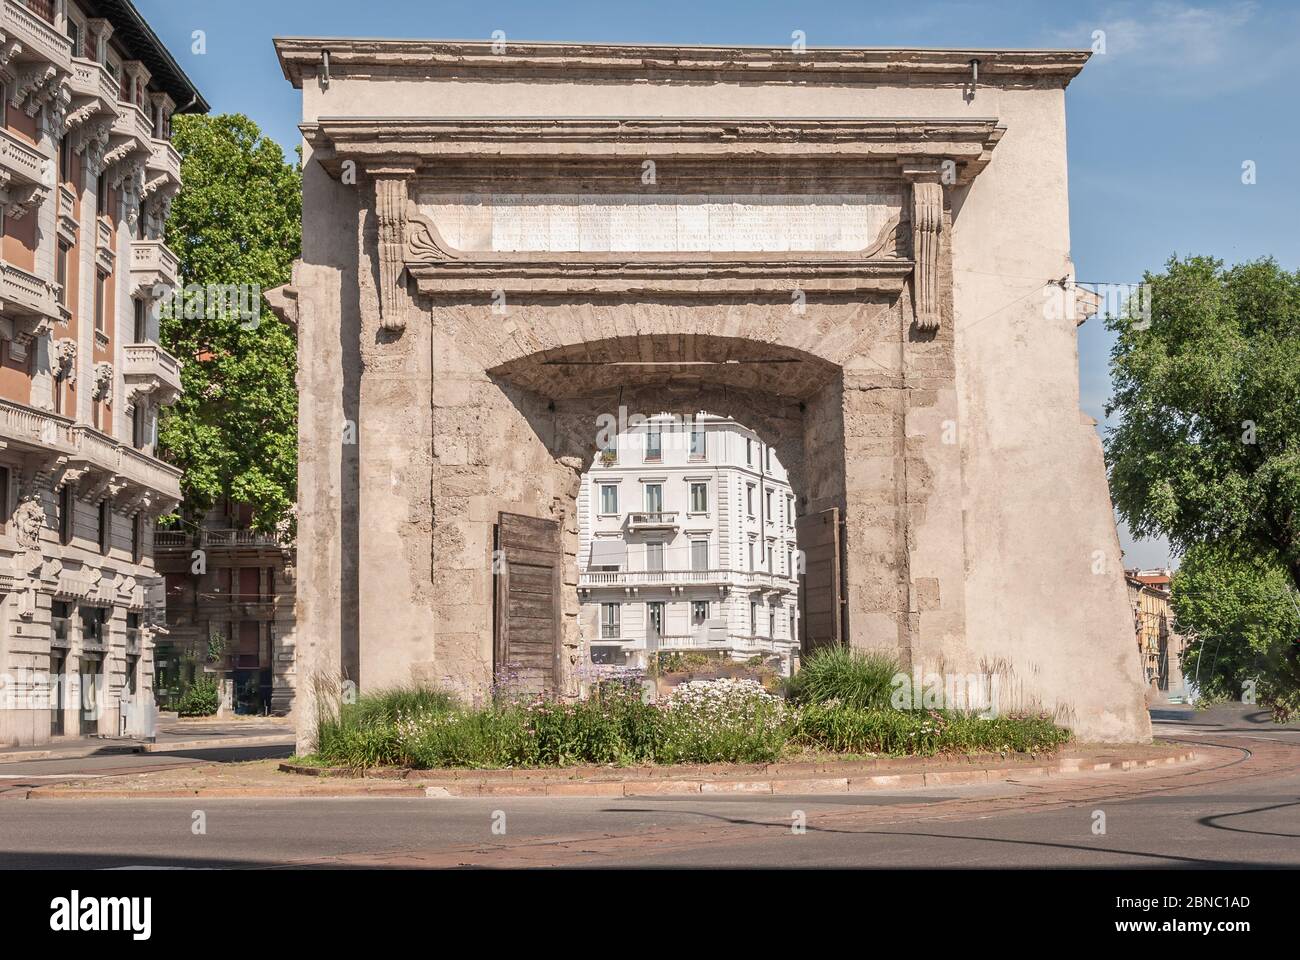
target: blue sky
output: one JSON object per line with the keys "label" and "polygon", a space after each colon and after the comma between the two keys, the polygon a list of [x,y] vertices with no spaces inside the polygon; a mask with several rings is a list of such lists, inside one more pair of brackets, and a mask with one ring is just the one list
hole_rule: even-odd
{"label": "blue sky", "polygon": [[[1130,283],[1174,254],[1205,253],[1233,262],[1270,254],[1290,270],[1300,265],[1300,118],[1300,6],[1292,2],[1034,2],[942,3],[805,0],[795,3],[656,0],[652,3],[596,2],[517,2],[443,3],[411,0],[135,0],[139,8],[218,112],[244,112],[289,149],[297,144],[298,94],[282,79],[270,40],[276,35],[484,38],[501,29],[509,39],[769,44],[786,47],[794,30],[803,30],[811,46],[1091,47],[1094,30],[1105,30],[1106,48],[1068,88],[1072,245],[1078,276],[1085,281]],[[1094,319],[1079,329],[1082,406],[1099,420],[1110,389],[1107,360],[1111,339]],[[1153,567],[1167,561],[1167,547],[1159,542],[1133,543],[1122,529],[1127,563]],[[1242,163],[1255,163],[1256,184],[1242,184]],[[205,32],[206,54],[192,53],[192,34]]]}

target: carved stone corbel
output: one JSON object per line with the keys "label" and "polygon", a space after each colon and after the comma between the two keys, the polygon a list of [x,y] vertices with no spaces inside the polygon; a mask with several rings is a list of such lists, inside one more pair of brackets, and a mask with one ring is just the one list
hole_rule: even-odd
{"label": "carved stone corbel", "polygon": [[18,222],[33,208],[43,203],[50,193],[50,188],[41,184],[24,184],[17,186],[12,186],[5,191],[7,198],[4,205],[5,217]]}
{"label": "carved stone corbel", "polygon": [[92,100],[74,109],[68,110],[64,117],[62,129],[65,136],[72,134],[87,123],[93,116],[101,111],[102,106],[99,100]]}
{"label": "carved stone corbel", "polygon": [[110,115],[100,117],[88,118],[79,131],[73,145],[74,153],[81,155],[89,146],[94,145],[98,146],[99,150],[97,154],[96,163],[102,162],[104,149],[110,141],[110,133],[115,117]]}
{"label": "carved stone corbel", "polygon": [[97,400],[102,400],[111,407],[112,388],[114,372],[112,364],[106,361],[97,363],[94,368],[94,381],[92,387],[92,397]]}
{"label": "carved stone corbel", "polygon": [[53,345],[52,357],[55,376],[62,376],[71,386],[76,384],[76,369],[77,343],[75,339],[69,338],[63,338],[56,341]]}
{"label": "carved stone corbel", "polygon": [[405,328],[405,300],[401,286],[405,262],[407,234],[408,180],[416,171],[411,166],[386,166],[368,169],[374,181],[378,247],[379,295],[381,329],[392,332],[402,332]]}
{"label": "carved stone corbel", "polygon": [[912,183],[912,238],[914,269],[913,297],[916,326],[922,331],[935,331],[940,326],[941,306],[939,283],[939,255],[942,236],[944,203],[943,186],[938,169],[904,170]]}
{"label": "carved stone corbel", "polygon": [[15,58],[24,51],[22,44],[16,39],[5,37],[0,37],[0,78],[7,82],[13,81],[16,77],[12,65],[16,63]]}
{"label": "carved stone corbel", "polygon": [[53,80],[59,75],[56,67],[49,64],[37,63],[23,68],[18,71],[10,93],[9,104],[12,109],[19,109],[27,99]]}

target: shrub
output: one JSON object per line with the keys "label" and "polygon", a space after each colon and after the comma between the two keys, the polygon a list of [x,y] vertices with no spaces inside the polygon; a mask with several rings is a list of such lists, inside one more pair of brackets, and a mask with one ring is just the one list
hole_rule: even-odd
{"label": "shrub", "polygon": [[790,696],[796,703],[813,704],[836,702],[859,709],[889,709],[893,677],[899,673],[899,663],[891,656],[876,652],[855,650],[847,647],[824,647],[811,654],[786,687]]}
{"label": "shrub", "polygon": [[756,681],[745,679],[719,679],[706,681],[692,681],[678,686],[664,703],[660,713],[660,736],[654,752],[655,761],[661,763],[767,762],[777,760],[785,748],[784,704],[781,699],[768,693]]}
{"label": "shrub", "polygon": [[207,716],[215,714],[219,705],[219,689],[216,680],[205,675],[197,676],[177,701],[177,711],[179,716]]}
{"label": "shrub", "polygon": [[665,701],[644,703],[638,686],[602,685],[591,699],[578,702],[497,702],[480,709],[465,709],[444,693],[411,690],[377,693],[320,713],[317,754],[322,763],[359,767],[398,765],[421,769],[445,767],[547,767],[595,764],[774,762],[792,747],[810,747],[837,752],[924,755],[946,752],[1026,752],[1053,749],[1069,738],[1046,717],[980,717],[962,713],[863,709],[832,701],[792,707],[751,679],[717,679],[682,683]]}
{"label": "shrub", "polygon": [[817,704],[799,711],[791,732],[796,743],[837,752],[929,756],[941,753],[972,753],[1039,752],[1053,750],[1069,740],[1069,732],[1055,725],[1048,716],[1007,715],[985,718],[975,714],[946,711],[863,710],[837,704]]}

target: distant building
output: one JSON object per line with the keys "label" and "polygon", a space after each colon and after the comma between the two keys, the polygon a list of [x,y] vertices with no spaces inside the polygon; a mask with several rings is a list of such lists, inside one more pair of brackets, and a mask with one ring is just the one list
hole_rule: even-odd
{"label": "distant building", "polygon": [[624,433],[598,455],[579,492],[579,595],[584,639],[592,665],[636,665],[659,651],[714,651],[739,659],[778,655],[787,669],[799,642],[797,599],[799,555],[795,547],[795,499],[784,466],[754,432],[729,419],[701,414],[689,419],[662,415]]}
{"label": "distant building", "polygon": [[157,568],[166,581],[167,634],[155,640],[155,692],[159,705],[169,707],[182,689],[203,673],[230,684],[230,710],[243,714],[288,714],[294,695],[294,628],[295,550],[280,535],[251,530],[251,512],[246,505],[226,503],[208,513],[199,529],[160,529],[154,534]]}
{"label": "distant building", "polygon": [[1135,637],[1143,667],[1143,681],[1154,689],[1158,697],[1180,696],[1184,689],[1181,660],[1186,645],[1183,638],[1174,631],[1174,613],[1171,603],[1171,572],[1166,569],[1126,571],[1129,599],[1134,618]]}

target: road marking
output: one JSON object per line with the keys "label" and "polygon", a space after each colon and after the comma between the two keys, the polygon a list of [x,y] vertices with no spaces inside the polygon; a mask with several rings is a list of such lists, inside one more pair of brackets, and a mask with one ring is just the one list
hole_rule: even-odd
{"label": "road marking", "polygon": [[84,779],[101,778],[108,775],[101,775],[74,773],[66,773],[68,774],[46,775],[22,775],[16,774],[0,775],[0,780],[34,780],[57,779]]}

